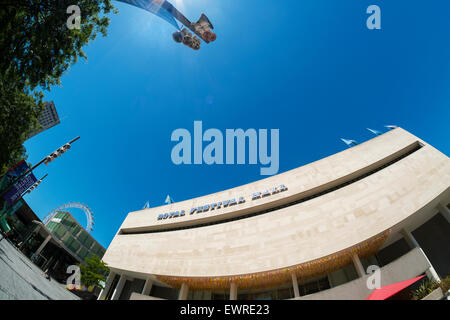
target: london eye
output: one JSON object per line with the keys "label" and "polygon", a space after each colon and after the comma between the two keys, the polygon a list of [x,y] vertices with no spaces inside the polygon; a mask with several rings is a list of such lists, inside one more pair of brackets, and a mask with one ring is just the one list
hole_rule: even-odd
{"label": "london eye", "polygon": [[85,230],[89,233],[93,230],[94,220],[94,218],[92,210],[84,204],[76,202],[71,202],[62,205],[54,209],[43,219],[43,223],[46,224],[59,212],[63,211],[67,209],[74,208],[81,209],[84,213],[85,214],[87,223],[86,224]]}

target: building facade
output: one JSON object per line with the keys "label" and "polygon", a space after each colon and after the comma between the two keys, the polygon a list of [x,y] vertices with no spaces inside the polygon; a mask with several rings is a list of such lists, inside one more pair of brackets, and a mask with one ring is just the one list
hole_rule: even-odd
{"label": "building facade", "polygon": [[450,275],[450,251],[448,245],[450,238],[450,161],[448,157],[420,139],[402,129],[397,128],[354,147],[307,165],[261,180],[238,187],[193,199],[129,213],[102,258],[112,270],[98,299],[354,299],[364,299],[373,291],[367,287],[368,266],[379,266],[381,285],[387,285],[425,274],[433,280]]}
{"label": "building facade", "polygon": [[8,215],[7,220],[9,230],[8,241],[18,249],[37,266],[44,271],[47,270],[52,278],[61,283],[65,283],[68,276],[67,267],[71,265],[75,265],[83,262],[83,260],[68,249],[61,240],[58,239],[42,222],[23,198],[16,204],[17,209],[13,211],[12,215]]}
{"label": "building facade", "polygon": [[97,255],[100,259],[103,257],[106,250],[83,228],[69,212],[64,211],[60,211],[51,219],[45,225],[55,237],[61,241],[68,250],[82,261],[95,255]]}
{"label": "building facade", "polygon": [[55,105],[53,101],[49,101],[51,102],[44,102],[45,107],[39,119],[39,123],[42,127],[38,130],[31,132],[28,138],[28,139],[60,123],[60,121]]}

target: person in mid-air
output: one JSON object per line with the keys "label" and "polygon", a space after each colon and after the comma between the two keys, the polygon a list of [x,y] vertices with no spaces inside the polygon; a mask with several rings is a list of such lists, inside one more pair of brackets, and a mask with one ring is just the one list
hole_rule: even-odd
{"label": "person in mid-air", "polygon": [[[214,27],[206,15],[202,14],[200,18],[197,22],[190,22],[185,16],[166,0],[143,0],[139,1],[133,0],[118,0],[141,8],[153,13],[162,18],[178,29],[172,36],[175,42],[183,44],[195,50],[200,50],[201,40],[203,40],[207,44],[216,40],[216,34],[211,31]],[[185,28],[180,29],[176,20],[178,20]]]}
{"label": "person in mid-air", "polygon": [[[195,34],[200,36],[204,41],[208,43],[216,40],[216,34],[211,31],[213,27],[206,15],[202,14],[198,22],[194,23],[190,23],[190,28]],[[188,31],[189,30],[185,28],[180,31],[174,32],[172,36],[173,36],[174,41],[178,43],[182,43],[191,48],[195,50],[199,50],[200,48],[201,42],[199,38],[192,35],[192,33]]]}

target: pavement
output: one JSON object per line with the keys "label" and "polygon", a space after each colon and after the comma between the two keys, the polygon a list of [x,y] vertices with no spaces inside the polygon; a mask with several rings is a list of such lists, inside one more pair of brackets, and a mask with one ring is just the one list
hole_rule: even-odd
{"label": "pavement", "polygon": [[24,255],[10,243],[5,239],[0,240],[0,300],[79,300],[80,298],[68,291],[65,286],[52,279],[50,281],[44,277],[43,272]]}

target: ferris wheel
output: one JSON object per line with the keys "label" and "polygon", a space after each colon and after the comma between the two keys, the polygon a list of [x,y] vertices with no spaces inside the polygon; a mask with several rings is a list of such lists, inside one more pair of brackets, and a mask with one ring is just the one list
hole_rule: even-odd
{"label": "ferris wheel", "polygon": [[70,202],[72,203],[67,203],[60,206],[54,209],[43,219],[43,223],[46,224],[59,212],[71,208],[76,208],[80,209],[84,212],[86,216],[87,224],[85,229],[88,233],[92,231],[93,229],[94,222],[94,218],[93,213],[91,209],[85,205],[77,202]]}

